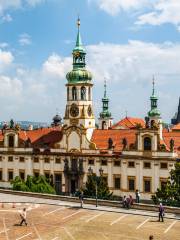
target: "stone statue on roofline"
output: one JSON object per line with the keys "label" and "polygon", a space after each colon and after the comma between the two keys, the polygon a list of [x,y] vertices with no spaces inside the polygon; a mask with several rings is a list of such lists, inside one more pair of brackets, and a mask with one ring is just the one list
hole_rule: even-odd
{"label": "stone statue on roofline", "polygon": [[171,137],[170,144],[170,151],[173,152],[174,150],[174,141]]}
{"label": "stone statue on roofline", "polygon": [[13,119],[11,119],[10,122],[10,129],[13,129],[15,124]]}
{"label": "stone statue on roofline", "polygon": [[145,126],[146,128],[150,128],[150,120],[148,116],[146,116],[145,119]]}
{"label": "stone statue on roofline", "polygon": [[112,149],[113,147],[113,142],[112,138],[109,138],[108,141],[108,149]]}
{"label": "stone statue on roofline", "polygon": [[123,150],[127,150],[127,147],[128,143],[126,138],[123,138],[122,141],[123,146]]}

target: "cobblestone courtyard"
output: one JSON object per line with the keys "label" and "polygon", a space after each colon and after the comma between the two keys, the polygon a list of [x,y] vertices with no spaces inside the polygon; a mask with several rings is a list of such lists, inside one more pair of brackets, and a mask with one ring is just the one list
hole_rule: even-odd
{"label": "cobblestone courtyard", "polygon": [[[111,240],[118,239],[131,240],[146,240],[150,234],[154,234],[155,240],[180,240],[180,221],[176,219],[165,219],[165,223],[157,222],[157,218],[149,216],[135,215],[127,213],[110,212],[78,208],[76,207],[39,204],[16,204],[14,205],[5,203],[0,209],[0,240],[22,240],[20,239],[29,240],[31,239],[46,240]],[[19,212],[24,207],[28,209],[27,216],[28,226],[18,226],[20,221]]]}

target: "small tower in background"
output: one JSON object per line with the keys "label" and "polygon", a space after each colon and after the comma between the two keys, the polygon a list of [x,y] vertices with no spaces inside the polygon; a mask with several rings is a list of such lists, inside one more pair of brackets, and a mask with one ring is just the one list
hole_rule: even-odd
{"label": "small tower in background", "polygon": [[178,110],[175,114],[175,116],[171,119],[171,123],[174,125],[178,124],[179,122],[180,124],[180,98],[179,96],[179,101]]}
{"label": "small tower in background", "polygon": [[102,99],[102,103],[103,105],[101,114],[100,112],[99,124],[99,128],[102,129],[108,129],[112,127],[113,123],[113,117],[112,119],[111,114],[109,110],[109,98],[107,96],[107,86],[106,81],[105,79],[104,86],[104,97]]}
{"label": "small tower in background", "polygon": [[150,98],[151,104],[151,109],[148,113],[149,120],[150,124],[150,126],[153,130],[153,128],[157,128],[159,129],[160,139],[162,139],[162,120],[160,111],[158,110],[158,106],[157,101],[158,103],[158,98],[155,93],[155,80],[153,76],[153,80],[152,84],[153,84],[152,94]]}

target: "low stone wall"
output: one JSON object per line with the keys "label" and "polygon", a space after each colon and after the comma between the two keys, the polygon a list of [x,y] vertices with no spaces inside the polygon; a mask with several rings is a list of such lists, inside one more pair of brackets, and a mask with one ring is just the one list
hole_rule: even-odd
{"label": "low stone wall", "polygon": [[[15,191],[11,190],[0,189],[0,193],[10,194],[22,196],[32,197],[36,198],[47,199],[63,201],[74,202],[78,202],[79,204],[79,198],[75,197],[65,196],[58,195],[44,194],[28,192]],[[131,207],[133,209],[143,210],[148,211],[157,211],[158,213],[158,207],[157,205],[143,204],[142,203],[138,204],[134,203]],[[98,200],[98,205],[100,206],[104,206],[120,208],[122,207],[122,202],[105,200]],[[165,212],[167,213],[171,213],[179,215],[180,213],[180,208],[178,208],[166,206],[165,208]],[[91,204],[95,205],[97,200],[88,198],[89,199],[84,199],[84,203],[87,204]]]}

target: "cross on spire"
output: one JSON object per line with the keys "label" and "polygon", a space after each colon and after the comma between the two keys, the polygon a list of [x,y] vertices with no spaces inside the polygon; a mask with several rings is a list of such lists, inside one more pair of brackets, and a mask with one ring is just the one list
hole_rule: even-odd
{"label": "cross on spire", "polygon": [[106,96],[107,91],[107,87],[106,78],[104,78],[104,98],[106,98],[107,94]]}
{"label": "cross on spire", "polygon": [[155,93],[155,78],[153,74],[153,81],[152,79],[153,88],[152,95],[156,94]]}

